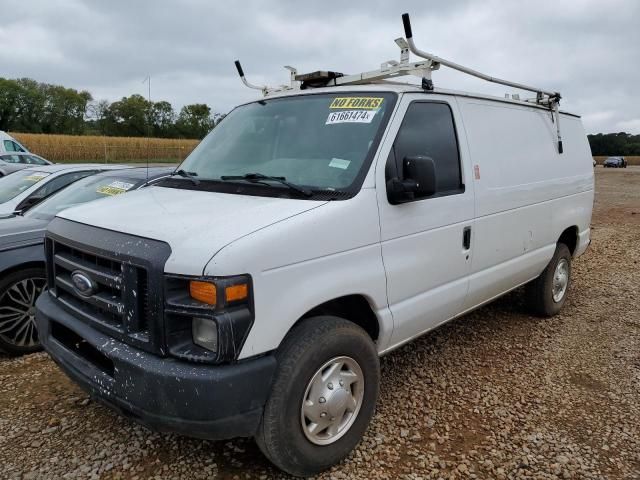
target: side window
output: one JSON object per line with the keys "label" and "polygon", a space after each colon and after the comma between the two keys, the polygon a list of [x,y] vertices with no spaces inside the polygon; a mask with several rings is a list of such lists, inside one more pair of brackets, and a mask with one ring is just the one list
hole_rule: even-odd
{"label": "side window", "polygon": [[15,150],[17,152],[26,152],[20,145],[15,142],[12,142]]}
{"label": "side window", "polygon": [[5,162],[8,163],[21,163],[21,160],[20,156],[16,155],[3,155],[0,159]]}
{"label": "side window", "polygon": [[408,108],[397,136],[386,169],[387,180],[392,176],[396,176],[405,157],[416,156],[423,156],[432,158],[435,164],[436,178],[436,197],[464,192],[462,180],[459,153],[452,112],[449,106],[445,103],[425,102],[413,102]]}
{"label": "side window", "polygon": [[6,151],[14,152],[19,150],[16,150],[16,145],[13,141],[9,140],[4,140],[4,147]]}
{"label": "side window", "polygon": [[51,180],[31,195],[38,198],[45,198],[74,182],[80,179],[96,173],[92,171],[84,171],[82,172],[77,172],[61,175]]}

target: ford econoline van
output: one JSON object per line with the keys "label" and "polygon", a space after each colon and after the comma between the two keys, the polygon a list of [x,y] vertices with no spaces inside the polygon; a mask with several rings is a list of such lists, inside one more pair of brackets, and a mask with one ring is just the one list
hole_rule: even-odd
{"label": "ford econoline van", "polygon": [[[236,107],[201,143],[170,178],[143,190],[62,212],[49,224],[46,246],[49,289],[37,301],[37,323],[43,345],[60,367],[91,395],[118,412],[155,429],[208,439],[253,436],[266,456],[279,467],[295,475],[312,475],[340,461],[357,445],[373,416],[380,385],[379,356],[524,284],[531,312],[550,317],[560,311],[570,291],[573,260],[588,247],[594,187],[591,151],[580,118],[537,103],[436,89],[426,82],[419,86],[380,81],[338,85],[338,76],[321,72],[315,77],[302,77],[299,87],[267,92],[265,98]],[[558,143],[557,121],[562,127],[562,144]]]}

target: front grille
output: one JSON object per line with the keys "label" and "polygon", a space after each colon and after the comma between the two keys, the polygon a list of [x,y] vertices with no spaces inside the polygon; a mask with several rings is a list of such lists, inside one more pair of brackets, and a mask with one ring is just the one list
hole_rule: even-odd
{"label": "front grille", "polygon": [[[54,295],[67,309],[88,322],[98,324],[124,335],[131,336],[140,341],[149,341],[149,327],[150,303],[147,272],[145,268],[69,246],[58,241],[47,240],[48,256],[50,260],[51,290]],[[97,287],[91,295],[82,295],[74,286],[71,275],[77,271],[81,272],[95,282]]]}
{"label": "front grille", "polygon": [[[171,253],[169,245],[164,242],[91,226],[56,217],[49,225],[45,240],[48,286],[53,299],[72,316],[106,335],[122,342],[158,355],[166,355],[166,342],[164,328],[164,267]],[[78,270],[91,280],[92,288],[83,295],[74,286],[71,275]]]}

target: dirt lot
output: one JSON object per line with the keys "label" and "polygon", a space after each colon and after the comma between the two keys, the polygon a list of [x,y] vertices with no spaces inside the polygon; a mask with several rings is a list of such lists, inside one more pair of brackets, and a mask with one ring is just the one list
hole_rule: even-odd
{"label": "dirt lot", "polygon": [[[357,451],[344,463],[322,477],[327,479],[354,478],[522,478],[631,479],[640,477],[640,166],[617,171],[597,167],[597,192],[592,247],[575,264],[570,297],[561,315],[547,321],[529,316],[523,308],[521,292],[516,291],[493,304],[452,323],[382,359],[382,391],[375,420]],[[250,440],[213,443],[153,433],[115,415],[91,401],[60,372],[44,353],[20,359],[0,358],[0,478],[283,478],[271,467]]]}

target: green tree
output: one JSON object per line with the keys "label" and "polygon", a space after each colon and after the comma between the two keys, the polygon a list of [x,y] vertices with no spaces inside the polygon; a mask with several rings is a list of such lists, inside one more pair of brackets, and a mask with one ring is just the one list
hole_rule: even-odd
{"label": "green tree", "polygon": [[55,133],[78,134],[84,133],[85,125],[85,115],[88,103],[92,100],[91,94],[86,91],[77,92],[77,90],[65,88],[60,86],[42,84],[41,88],[44,101],[42,112],[41,125],[43,133]]}
{"label": "green tree", "polygon": [[175,111],[170,103],[166,101],[160,101],[152,104],[149,113],[152,135],[156,137],[175,137],[177,132],[175,127],[176,117]]}
{"label": "green tree", "polygon": [[150,102],[139,94],[135,94],[128,97],[124,97],[120,100],[112,103],[110,106],[106,116],[106,133],[109,135],[132,136],[144,136],[149,134],[149,120]]}
{"label": "green tree", "polygon": [[207,104],[194,104],[184,106],[177,115],[171,104],[166,101],[151,102],[137,94],[122,98],[110,104],[107,100],[94,101],[90,92],[35,81],[27,78],[15,79],[0,78],[0,130],[33,133],[94,134],[130,136],[141,136],[203,138],[225,115],[215,114]]}
{"label": "green tree", "polygon": [[193,104],[186,105],[181,109],[176,122],[176,127],[178,131],[183,137],[199,139],[203,138],[215,125],[215,121],[210,107],[205,104]]}
{"label": "green tree", "polygon": [[18,116],[17,105],[17,100],[20,94],[20,87],[15,80],[0,78],[0,130],[12,130]]}
{"label": "green tree", "polygon": [[640,155],[640,135],[632,135],[625,132],[616,133],[588,135],[588,138],[593,155],[598,156],[629,155]]}

